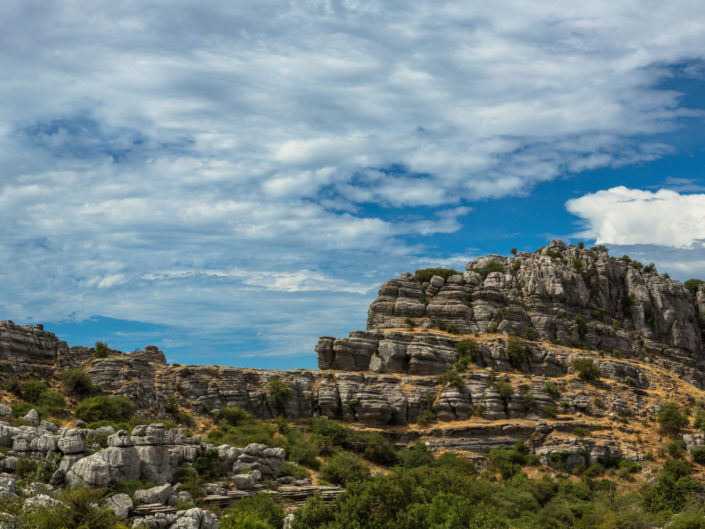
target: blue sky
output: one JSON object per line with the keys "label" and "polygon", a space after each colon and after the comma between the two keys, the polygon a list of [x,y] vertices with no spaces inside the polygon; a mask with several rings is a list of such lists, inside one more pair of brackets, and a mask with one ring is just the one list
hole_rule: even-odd
{"label": "blue sky", "polygon": [[705,105],[705,6],[697,2],[493,2],[488,4],[447,2],[304,1],[91,3],[11,1],[0,4],[0,221],[0,319],[43,324],[73,345],[102,340],[125,351],[155,343],[171,361],[275,368],[314,367],[316,338],[364,328],[367,308],[383,280],[430,265],[462,268],[468,260],[486,253],[508,253],[512,247],[533,250],[554,238],[607,244],[615,255],[629,254],[679,278],[705,277],[705,183],[702,176]]}

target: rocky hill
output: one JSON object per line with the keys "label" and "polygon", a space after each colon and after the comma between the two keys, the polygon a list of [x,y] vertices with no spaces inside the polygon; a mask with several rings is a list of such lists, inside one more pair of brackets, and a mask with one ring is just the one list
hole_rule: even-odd
{"label": "rocky hill", "polygon": [[[41,379],[55,384],[66,369],[84,369],[104,394],[128,397],[144,414],[156,418],[174,417],[175,411],[204,418],[223,407],[238,406],[262,419],[282,416],[293,422],[317,416],[346,421],[357,427],[380,432],[400,448],[421,441],[433,452],[452,451],[469,457],[479,469],[486,465],[488,450],[522,441],[546,465],[560,455],[567,467],[622,460],[639,461],[659,450],[662,440],[657,432],[656,418],[663,403],[669,400],[688,410],[705,400],[705,360],[704,339],[705,289],[695,282],[687,286],[626,257],[611,258],[604,248],[586,249],[554,241],[533,253],[519,252],[511,257],[491,255],[469,262],[464,273],[446,270],[408,272],[383,284],[368,311],[367,330],[351,332],[348,338],[321,337],[317,345],[319,370],[274,371],[227,367],[167,365],[164,354],[153,346],[129,353],[111,350],[100,359],[93,348],[71,347],[41,327],[0,322],[0,379]],[[167,433],[155,430],[111,433],[106,454],[68,457],[56,484],[71,481],[103,486],[118,479],[112,473],[128,472],[131,478],[147,478],[160,484],[171,482],[174,468],[209,446],[183,438],[183,432]],[[72,435],[88,442],[92,434],[80,428],[44,432],[31,424],[15,431],[6,423],[0,446],[12,446],[14,451],[46,455],[47,446]],[[134,450],[137,469],[116,462],[118,448]],[[683,437],[689,449],[704,444],[703,434],[686,428]],[[222,464],[232,466],[239,460],[220,447]],[[256,446],[245,460],[253,463],[265,448]],[[107,469],[96,479],[90,461]],[[159,457],[148,446],[171,446]],[[16,400],[8,391],[0,394],[8,406]],[[286,389],[273,400],[273,388]]]}

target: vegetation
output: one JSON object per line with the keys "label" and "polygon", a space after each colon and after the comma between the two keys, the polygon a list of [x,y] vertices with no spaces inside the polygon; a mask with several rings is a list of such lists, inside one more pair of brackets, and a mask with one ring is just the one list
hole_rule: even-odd
{"label": "vegetation", "polygon": [[414,280],[421,283],[429,282],[434,275],[439,276],[446,280],[453,275],[461,273],[453,269],[437,268],[428,268],[426,269],[422,269],[416,270],[414,276]]}
{"label": "vegetation", "polygon": [[479,269],[475,270],[475,272],[479,273],[484,280],[490,273],[497,272],[503,272],[504,268],[503,264],[498,262],[492,262]]}
{"label": "vegetation", "polygon": [[69,393],[81,397],[86,396],[93,392],[94,388],[91,378],[83,369],[69,369],[62,372],[60,379],[64,388]]}
{"label": "vegetation", "polygon": [[225,512],[220,525],[221,529],[278,529],[282,527],[284,519],[284,513],[282,507],[276,503],[270,495],[261,493],[254,496],[242,499],[234,504]]}
{"label": "vegetation", "polygon": [[703,280],[693,278],[685,281],[684,286],[693,296],[696,296],[700,285],[705,283]]}
{"label": "vegetation", "polygon": [[370,472],[369,467],[362,462],[356,455],[342,450],[326,460],[321,469],[321,478],[331,483],[343,486],[347,486],[355,482],[365,480],[369,478]]}
{"label": "vegetation", "polygon": [[79,419],[89,423],[100,421],[113,421],[117,422],[124,421],[128,421],[133,415],[135,411],[135,406],[130,400],[125,397],[119,396],[115,397],[99,396],[86,399],[79,404],[75,411],[75,416]]}
{"label": "vegetation", "polygon": [[594,382],[600,379],[600,372],[598,367],[594,363],[592,359],[582,358],[584,359],[578,359],[573,362],[573,367],[575,371],[582,380],[588,382]]}
{"label": "vegetation", "polygon": [[520,369],[522,365],[529,357],[531,353],[531,349],[519,336],[512,336],[508,339],[507,352],[510,364],[516,369]]}
{"label": "vegetation", "polygon": [[98,359],[107,357],[109,353],[109,349],[107,344],[101,341],[99,341],[95,344],[93,356]]}
{"label": "vegetation", "polygon": [[677,436],[683,428],[687,427],[689,422],[687,416],[683,414],[678,405],[675,402],[669,401],[662,404],[658,413],[658,421],[660,428],[660,434],[667,435],[673,437]]}
{"label": "vegetation", "polygon": [[293,391],[286,382],[281,381],[280,377],[272,377],[268,383],[267,396],[267,400],[271,407],[280,415],[284,415],[286,404],[293,393]]}

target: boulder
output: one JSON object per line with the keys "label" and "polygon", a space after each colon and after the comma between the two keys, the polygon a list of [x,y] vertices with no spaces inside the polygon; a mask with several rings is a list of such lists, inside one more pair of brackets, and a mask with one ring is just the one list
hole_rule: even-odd
{"label": "boulder", "polygon": [[66,482],[70,488],[74,488],[83,486],[95,488],[103,488],[108,487],[111,483],[111,479],[110,468],[107,462],[103,459],[99,453],[97,453],[90,456],[82,458],[76,462],[66,474]]}
{"label": "boulder", "polygon": [[178,511],[174,522],[169,529],[219,529],[220,523],[216,515],[209,511],[198,508],[194,508],[183,511]]}
{"label": "boulder", "polygon": [[103,505],[114,513],[119,520],[124,520],[129,516],[134,509],[134,503],[128,494],[120,493],[109,497],[104,501]]}
{"label": "boulder", "polygon": [[169,483],[164,485],[153,487],[149,489],[138,489],[134,494],[135,500],[146,504],[166,504],[172,493],[172,487]]}
{"label": "boulder", "polygon": [[2,473],[4,474],[0,474],[0,497],[7,496],[16,496],[16,476],[9,474]]}
{"label": "boulder", "polygon": [[29,424],[35,426],[39,426],[40,422],[40,418],[39,414],[35,409],[31,409],[22,419]]}
{"label": "boulder", "polygon": [[80,431],[75,429],[70,429],[65,431],[58,441],[58,449],[65,454],[78,454],[86,451],[88,447]]}
{"label": "boulder", "polygon": [[4,404],[0,403],[0,417],[8,417],[12,415],[12,408]]}
{"label": "boulder", "polygon": [[259,470],[255,470],[244,474],[237,474],[233,476],[233,481],[239,490],[251,490],[262,478],[262,474]]}

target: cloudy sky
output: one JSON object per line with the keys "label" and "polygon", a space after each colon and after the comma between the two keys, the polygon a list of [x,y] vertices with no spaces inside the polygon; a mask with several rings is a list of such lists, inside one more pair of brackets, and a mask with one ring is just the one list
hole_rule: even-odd
{"label": "cloudy sky", "polygon": [[42,323],[72,344],[90,344],[100,339],[125,350],[156,343],[171,361],[280,368],[315,367],[314,345],[319,335],[341,335],[364,326],[367,308],[383,280],[430,265],[462,268],[469,259],[488,252],[507,254],[512,247],[533,250],[554,238],[607,244],[617,256],[626,252],[682,280],[705,275],[705,151],[705,3],[695,1],[487,2],[399,1],[155,1],[100,2],[7,0],[0,3],[0,318],[23,324]]}

